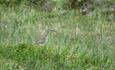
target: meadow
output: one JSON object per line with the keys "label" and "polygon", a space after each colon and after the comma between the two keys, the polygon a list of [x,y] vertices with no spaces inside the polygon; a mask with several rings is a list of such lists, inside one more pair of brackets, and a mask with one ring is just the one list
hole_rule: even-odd
{"label": "meadow", "polygon": [[[98,9],[92,12],[88,15],[82,15],[78,12],[74,10],[70,10],[67,14],[63,15],[58,15],[60,11],[56,11],[48,12],[39,11],[34,8],[23,6],[17,8],[7,7],[9,8],[0,5],[0,70],[113,70],[115,69],[114,65],[115,65],[114,39],[115,40],[114,34],[115,30],[114,26],[115,26],[114,22],[110,22],[106,20],[104,16],[100,13]],[[45,28],[52,28],[56,29],[57,33],[52,33],[49,35],[49,39],[48,43],[44,46],[40,46],[35,43],[41,33]]]}

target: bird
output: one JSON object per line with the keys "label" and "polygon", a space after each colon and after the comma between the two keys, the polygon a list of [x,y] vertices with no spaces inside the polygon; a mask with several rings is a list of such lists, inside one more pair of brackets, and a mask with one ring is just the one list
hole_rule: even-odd
{"label": "bird", "polygon": [[44,31],[36,42],[36,44],[40,46],[44,46],[48,41],[48,36],[50,32],[56,32],[56,30],[52,29],[48,29]]}

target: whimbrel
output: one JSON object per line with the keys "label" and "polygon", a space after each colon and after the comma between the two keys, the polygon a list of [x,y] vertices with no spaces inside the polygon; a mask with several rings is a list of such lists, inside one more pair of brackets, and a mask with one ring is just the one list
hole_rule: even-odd
{"label": "whimbrel", "polygon": [[48,36],[50,32],[57,32],[53,29],[48,29],[46,30],[42,33],[40,37],[36,42],[36,44],[41,45],[39,46],[44,46],[48,41]]}

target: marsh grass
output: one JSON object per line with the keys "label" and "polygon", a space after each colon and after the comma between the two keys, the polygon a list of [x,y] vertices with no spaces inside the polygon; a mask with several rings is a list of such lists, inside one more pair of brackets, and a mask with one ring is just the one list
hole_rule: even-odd
{"label": "marsh grass", "polygon": [[[113,70],[114,68],[114,47],[112,43],[113,43],[114,35],[113,37],[114,30],[114,26],[113,28],[114,23],[106,21],[100,13],[93,12],[89,15],[83,16],[80,15],[74,11],[70,11],[67,15],[56,15],[59,13],[53,12],[49,13],[43,12],[30,8],[21,8],[15,9],[9,8],[5,8],[1,6],[0,9],[0,60],[0,69],[3,70],[31,70],[85,70]],[[49,41],[45,46],[41,47],[35,44],[35,42],[41,31],[47,27],[54,28],[56,29],[58,33],[53,33],[49,35]]]}

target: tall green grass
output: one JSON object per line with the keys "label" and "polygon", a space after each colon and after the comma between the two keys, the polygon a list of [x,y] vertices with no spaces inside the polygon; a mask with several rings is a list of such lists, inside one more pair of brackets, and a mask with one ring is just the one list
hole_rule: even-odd
{"label": "tall green grass", "polygon": [[[114,23],[106,21],[101,14],[96,11],[93,12],[89,15],[83,16],[78,13],[75,11],[70,11],[65,15],[60,15],[59,16],[57,12],[46,13],[48,12],[41,12],[37,10],[31,8],[25,7],[19,7],[18,9],[8,8],[1,6],[0,9],[0,60],[0,69],[3,70],[20,70],[24,69],[31,70],[113,70],[114,68],[114,47],[112,44],[112,35],[114,32],[114,26],[113,28]],[[53,33],[49,35],[49,41],[45,46],[41,47],[35,44],[36,39],[38,38],[43,29],[48,27],[56,29],[58,33]]]}

